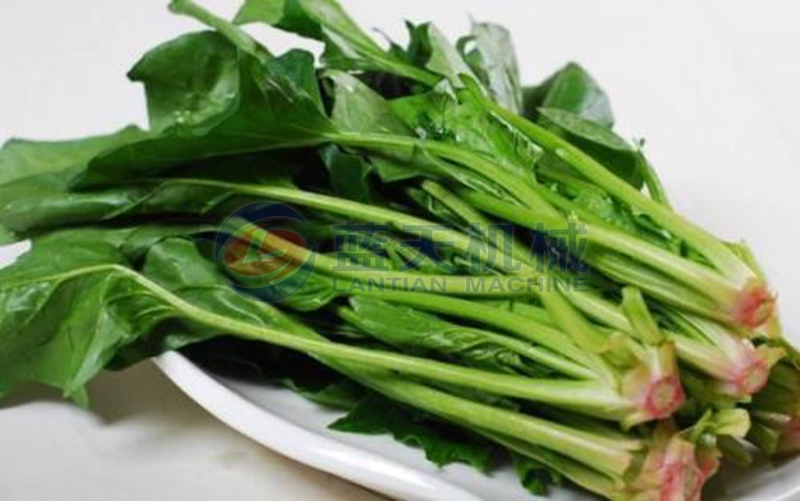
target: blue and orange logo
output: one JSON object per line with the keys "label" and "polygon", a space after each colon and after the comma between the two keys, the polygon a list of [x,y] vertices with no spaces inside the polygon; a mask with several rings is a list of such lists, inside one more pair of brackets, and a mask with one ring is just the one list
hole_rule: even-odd
{"label": "blue and orange logo", "polygon": [[271,302],[279,301],[297,292],[305,283],[313,271],[315,247],[304,235],[307,225],[305,219],[295,210],[282,204],[268,203],[257,203],[239,209],[226,220],[218,235],[215,252],[218,263],[227,271],[230,285],[237,291]]}

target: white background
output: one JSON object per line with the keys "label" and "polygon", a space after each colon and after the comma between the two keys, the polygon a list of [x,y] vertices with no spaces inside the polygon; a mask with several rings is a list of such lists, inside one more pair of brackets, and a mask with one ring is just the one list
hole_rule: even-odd
{"label": "white background", "polygon": [[[761,258],[781,299],[787,331],[800,328],[800,271],[797,248],[800,201],[800,3],[795,0],[578,1],[506,0],[343,0],[359,21],[402,40],[402,19],[433,20],[453,38],[467,30],[469,17],[499,22],[512,29],[526,82],[536,82],[570,59],[582,62],[611,94],[619,128],[626,136],[647,138],[647,150],[680,210],[728,239],[746,238]],[[94,414],[76,409],[39,390],[25,389],[0,409],[0,497],[3,501],[192,499],[291,500],[369,500],[373,495],[285,460],[227,430],[180,394],[148,364],[123,373],[101,377],[91,388],[95,406]],[[198,25],[166,13],[165,2],[154,0],[1,0],[0,5],[0,142],[11,137],[62,138],[110,131],[131,122],[146,123],[142,90],[126,81],[124,74],[144,50]],[[239,2],[220,0],[204,2],[219,13],[231,15]],[[263,28],[255,30],[275,50],[288,45]]]}

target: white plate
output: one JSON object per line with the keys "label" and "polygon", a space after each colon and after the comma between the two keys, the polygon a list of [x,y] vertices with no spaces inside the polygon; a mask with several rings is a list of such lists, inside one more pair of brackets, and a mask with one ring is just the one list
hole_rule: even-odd
{"label": "white plate", "polygon": [[[399,444],[390,438],[353,435],[328,430],[326,426],[338,417],[339,413],[320,407],[289,391],[276,387],[245,382],[208,373],[181,354],[169,353],[160,357],[156,362],[163,372],[193,399],[226,424],[263,445],[297,461],[346,479],[395,499],[415,501],[530,501],[536,498],[525,492],[511,469],[502,469],[488,477],[460,464],[439,469],[427,462],[420,451]],[[800,458],[780,465],[764,464],[746,471],[726,470],[718,478],[705,499],[732,501],[787,501],[800,500]],[[566,489],[554,489],[548,498],[556,501],[587,500],[590,496]]]}
{"label": "white plate", "polygon": [[[321,407],[287,390],[274,386],[246,382],[209,373],[179,353],[168,353],[158,358],[157,364],[168,377],[193,399],[226,424],[256,441],[292,459],[351,481],[395,499],[414,501],[529,501],[534,498],[522,488],[513,471],[504,468],[487,477],[466,466],[453,465],[440,469],[426,461],[422,452],[398,443],[387,436],[365,436],[336,432],[326,428],[342,413]],[[561,489],[553,496],[559,500],[585,500],[585,495]]]}

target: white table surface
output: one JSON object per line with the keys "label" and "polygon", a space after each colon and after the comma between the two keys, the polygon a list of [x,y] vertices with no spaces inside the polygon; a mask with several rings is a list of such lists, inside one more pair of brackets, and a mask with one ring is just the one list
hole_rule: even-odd
{"label": "white table surface", "polygon": [[[648,151],[679,207],[727,238],[746,236],[763,261],[782,300],[786,326],[800,327],[800,269],[795,263],[800,169],[796,154],[800,138],[800,1],[691,0],[679,1],[408,0],[402,1],[344,0],[359,20],[401,39],[401,19],[433,20],[452,36],[465,31],[469,12],[477,19],[498,21],[513,29],[526,81],[536,81],[570,59],[583,62],[611,94],[621,131],[648,139]],[[0,497],[3,501],[186,500],[375,500],[372,494],[279,457],[225,428],[179,392],[148,362],[123,373],[103,376],[92,384],[93,412],[82,411],[39,389],[25,388],[0,406]],[[0,5],[0,142],[10,137],[61,138],[112,130],[131,122],[145,123],[142,90],[125,82],[124,73],[145,49],[197,25],[169,14],[160,0],[1,0]],[[238,2],[217,0],[204,3],[230,15]],[[264,29],[256,30],[274,48],[285,47]]]}

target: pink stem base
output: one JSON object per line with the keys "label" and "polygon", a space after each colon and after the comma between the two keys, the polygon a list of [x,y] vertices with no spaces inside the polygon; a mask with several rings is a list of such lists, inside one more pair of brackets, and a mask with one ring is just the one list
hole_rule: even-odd
{"label": "pink stem base", "polygon": [[686,397],[685,393],[678,377],[670,374],[651,383],[645,393],[644,404],[644,410],[652,419],[657,420],[665,419],[669,417],[685,403]]}
{"label": "pink stem base", "polygon": [[701,499],[702,489],[708,479],[716,473],[719,465],[718,453],[714,450],[701,451],[693,444],[679,435],[672,424],[663,423],[656,432],[656,438],[651,451],[646,459],[639,477],[631,486],[628,492],[621,498],[639,501],[697,501]]}
{"label": "pink stem base", "polygon": [[755,282],[747,285],[738,298],[731,314],[733,319],[737,324],[749,329],[755,329],[766,323],[773,315],[776,303],[776,299],[765,284],[759,282]]}

